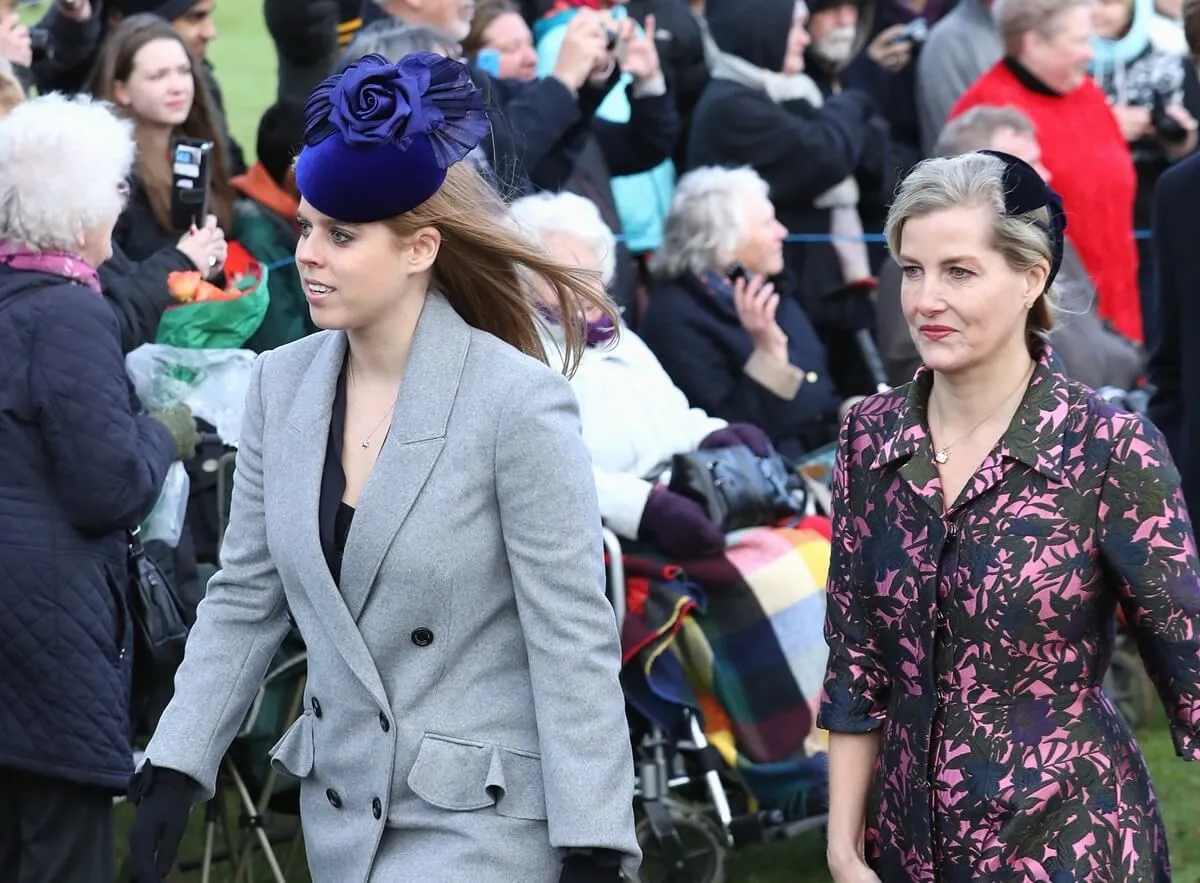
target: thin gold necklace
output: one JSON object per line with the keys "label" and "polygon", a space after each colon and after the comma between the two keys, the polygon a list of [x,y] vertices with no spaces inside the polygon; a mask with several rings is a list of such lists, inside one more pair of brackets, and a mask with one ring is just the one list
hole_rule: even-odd
{"label": "thin gold necklace", "polygon": [[933,458],[937,464],[942,465],[948,462],[950,451],[953,447],[971,435],[989,420],[995,416],[1013,397],[1018,392],[1027,386],[1032,376],[1036,363],[1033,363],[1020,382],[997,407],[967,431],[950,443],[937,450]]}
{"label": "thin gold necklace", "polygon": [[[396,404],[393,402],[386,411],[372,430],[360,443],[361,448],[365,449],[369,448],[373,437],[392,413]],[[351,385],[356,385],[353,369],[351,364],[347,361],[347,368]]]}

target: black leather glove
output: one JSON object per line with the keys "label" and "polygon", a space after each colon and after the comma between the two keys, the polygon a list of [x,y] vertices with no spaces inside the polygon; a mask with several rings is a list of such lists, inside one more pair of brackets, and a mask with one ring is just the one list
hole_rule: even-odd
{"label": "black leather glove", "polygon": [[559,883],[617,883],[624,879],[620,869],[621,854],[614,851],[602,849],[569,851],[563,862]]}
{"label": "black leather glove", "polygon": [[138,807],[129,835],[130,863],[133,883],[160,883],[174,866],[180,843],[184,835],[191,808],[200,792],[199,784],[186,775],[172,769],[156,768],[147,760],[131,781],[130,799]]}

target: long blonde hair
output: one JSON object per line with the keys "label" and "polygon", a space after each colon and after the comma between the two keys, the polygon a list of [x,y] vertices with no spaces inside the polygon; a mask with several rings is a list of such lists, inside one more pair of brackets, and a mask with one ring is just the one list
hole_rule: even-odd
{"label": "long blonde hair", "polygon": [[[385,222],[397,237],[408,237],[424,226],[438,229],[443,241],[433,269],[432,287],[441,293],[467,323],[498,338],[547,364],[548,360],[539,331],[542,320],[537,309],[538,300],[529,281],[529,274],[540,276],[553,290],[561,317],[582,317],[590,307],[599,309],[619,328],[619,311],[604,292],[598,273],[559,262],[505,220],[506,208],[500,198],[469,162],[460,162],[450,167],[442,187],[420,206]],[[586,333],[580,322],[564,321],[563,374],[572,375],[586,346]]]}

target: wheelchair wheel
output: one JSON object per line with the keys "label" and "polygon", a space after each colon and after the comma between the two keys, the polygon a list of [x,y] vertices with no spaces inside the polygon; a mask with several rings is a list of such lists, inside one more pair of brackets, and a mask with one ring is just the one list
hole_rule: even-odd
{"label": "wheelchair wheel", "polygon": [[1149,720],[1153,712],[1156,691],[1140,657],[1128,641],[1120,641],[1114,650],[1110,668],[1104,680],[1104,690],[1126,720],[1131,729],[1139,728]]}
{"label": "wheelchair wheel", "polygon": [[691,809],[671,806],[669,816],[683,848],[684,866],[674,876],[663,846],[656,837],[647,818],[640,820],[637,826],[638,841],[643,853],[643,863],[631,883],[724,883],[726,876],[726,850],[724,835],[717,823],[702,813]]}

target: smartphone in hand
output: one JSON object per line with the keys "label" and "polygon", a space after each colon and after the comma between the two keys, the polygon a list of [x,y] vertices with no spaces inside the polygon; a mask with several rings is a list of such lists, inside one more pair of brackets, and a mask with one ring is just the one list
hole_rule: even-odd
{"label": "smartphone in hand", "polygon": [[213,142],[181,137],[176,140],[172,149],[172,188],[171,211],[172,225],[178,233],[185,233],[194,226],[202,226],[209,212],[213,157]]}

